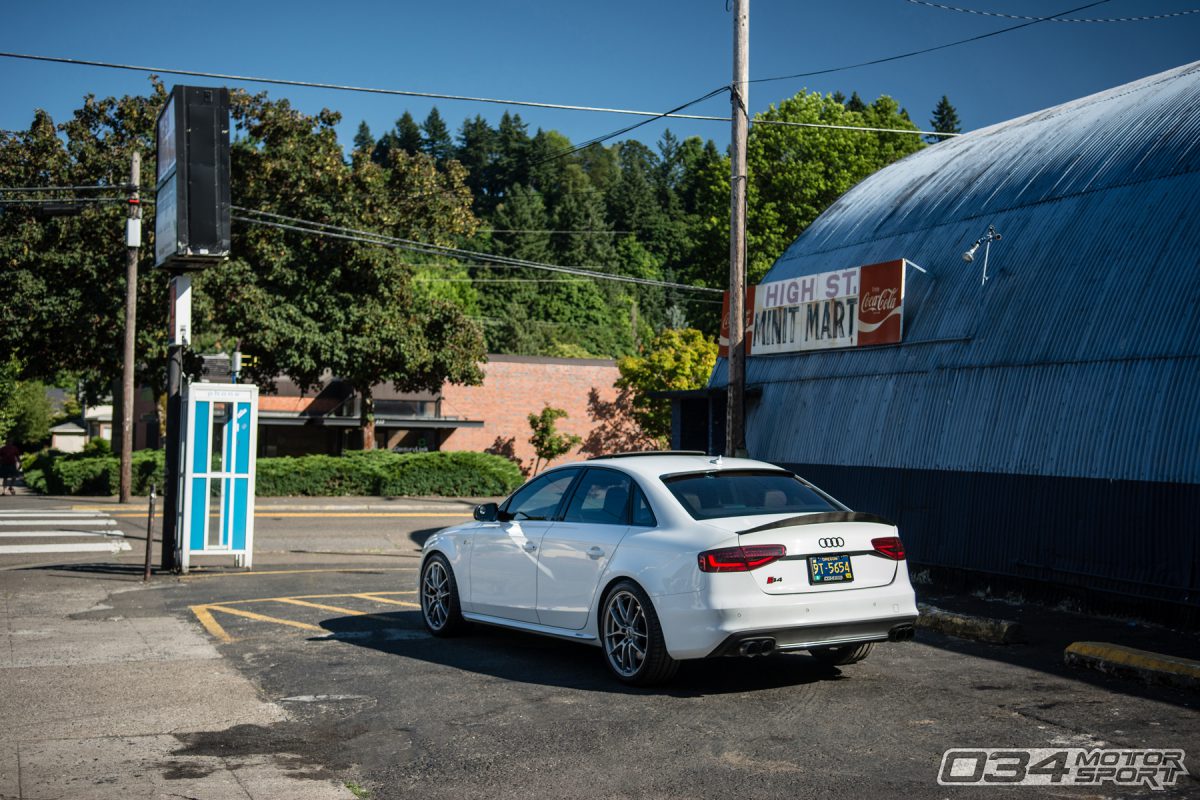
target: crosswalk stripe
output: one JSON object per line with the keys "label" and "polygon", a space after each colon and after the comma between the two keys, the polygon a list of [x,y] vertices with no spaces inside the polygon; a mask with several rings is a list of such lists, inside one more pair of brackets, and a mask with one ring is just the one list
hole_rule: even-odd
{"label": "crosswalk stripe", "polygon": [[86,519],[82,518],[74,519],[59,518],[51,519],[32,518],[28,519],[9,519],[0,519],[0,526],[37,526],[41,525],[50,526],[60,526],[66,524],[82,526],[114,526],[118,523],[111,518],[95,519]]}
{"label": "crosswalk stripe", "polygon": [[128,543],[122,540],[112,540],[105,542],[96,542],[52,544],[20,545],[0,545],[0,555],[7,554],[67,553],[74,552],[106,552],[115,553],[132,549]]}
{"label": "crosswalk stripe", "polygon": [[101,517],[106,516],[104,512],[94,511],[76,511],[68,509],[59,510],[0,510],[0,518],[21,518],[54,517],[70,518],[79,517]]}
{"label": "crosswalk stripe", "polygon": [[50,530],[40,529],[38,530],[14,531],[0,531],[0,538],[53,538],[60,537],[124,537],[123,531],[78,531],[62,529],[58,530]]}

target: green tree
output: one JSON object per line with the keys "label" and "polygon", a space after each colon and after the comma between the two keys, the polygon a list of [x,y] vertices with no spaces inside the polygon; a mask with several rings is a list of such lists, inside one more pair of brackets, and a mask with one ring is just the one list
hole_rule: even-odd
{"label": "green tree", "polygon": [[481,115],[477,115],[472,119],[464,120],[459,132],[459,143],[455,151],[455,157],[467,171],[466,183],[473,193],[475,213],[483,215],[490,214],[497,204],[500,191],[496,181],[497,149],[497,133]]}
{"label": "green tree", "polygon": [[[94,402],[107,395],[121,368],[125,287],[124,205],[121,201],[133,150],[141,151],[143,184],[154,174],[154,122],[166,92],[154,81],[150,95],[100,98],[90,95],[68,121],[57,126],[45,112],[37,110],[27,131],[0,133],[0,187],[96,185],[114,187],[111,191],[86,193],[107,202],[72,203],[74,192],[46,192],[25,196],[5,195],[9,201],[0,216],[0,351],[15,356],[22,366],[21,379],[52,382],[62,369],[78,373],[86,399]],[[139,267],[138,298],[137,381],[161,388],[164,373],[165,277],[153,271],[153,206],[146,208],[143,229],[146,235]],[[56,198],[77,212],[74,216],[49,216],[44,201]]]}
{"label": "green tree", "polygon": [[355,151],[369,154],[373,152],[376,144],[375,140],[366,121],[361,121],[353,141]]}
{"label": "green tree", "polygon": [[[947,96],[943,95],[933,111],[933,116],[930,122],[933,131],[941,133],[961,133],[960,121],[955,108],[949,101]],[[928,136],[927,140],[934,144],[946,137]]]}
{"label": "green tree", "polygon": [[17,411],[14,401],[17,395],[19,380],[20,366],[15,358],[10,358],[0,363],[0,442],[6,442],[16,419]]}
{"label": "green tree", "polygon": [[[867,175],[924,146],[919,135],[767,125],[754,125],[748,139],[749,196],[748,239],[750,281],[757,282],[788,245],[828,206]],[[828,96],[802,92],[759,114],[756,119],[915,130],[911,121],[903,118],[895,101],[883,95],[868,107],[860,101],[861,111],[851,111],[855,95],[845,107]]]}
{"label": "green tree", "polygon": [[[361,421],[365,448],[374,447],[373,385],[390,382],[400,391],[437,390],[444,382],[477,383],[482,377],[478,364],[484,356],[482,333],[455,303],[431,295],[418,304],[412,281],[414,268],[404,254],[381,246],[252,225],[234,226],[233,261],[204,273],[197,282],[196,326],[241,340],[243,350],[258,359],[246,375],[269,391],[277,375],[285,375],[306,389],[318,386],[326,369],[351,383],[362,397]],[[435,244],[447,244],[475,230],[462,168],[451,161],[439,172],[430,157],[392,149],[386,167],[357,151],[348,165],[336,140],[337,113],[325,110],[312,117],[296,112],[289,103],[235,92],[232,111],[240,134],[233,148],[234,205]]]}
{"label": "green tree", "polygon": [[669,400],[649,397],[652,392],[697,389],[706,384],[716,362],[717,348],[716,342],[696,329],[664,329],[651,343],[643,354],[620,359],[617,364],[620,375],[616,385],[619,389],[632,391],[632,415],[644,433],[662,443],[669,441],[671,420]]}
{"label": "green tree", "polygon": [[18,383],[10,403],[12,423],[7,435],[26,451],[36,450],[42,446],[49,437],[49,432],[53,411],[43,383],[39,381],[28,381]]}
{"label": "green tree", "polygon": [[454,156],[454,147],[449,130],[435,105],[431,110],[420,127],[422,135],[421,140],[421,147],[422,151],[432,157],[435,163],[441,167]]}
{"label": "green tree", "polygon": [[567,453],[582,442],[581,437],[573,434],[560,433],[557,429],[557,420],[567,418],[567,412],[560,408],[545,406],[540,413],[527,415],[532,434],[528,442],[533,446],[536,458],[532,473],[537,473],[543,463],[548,465],[553,460]]}

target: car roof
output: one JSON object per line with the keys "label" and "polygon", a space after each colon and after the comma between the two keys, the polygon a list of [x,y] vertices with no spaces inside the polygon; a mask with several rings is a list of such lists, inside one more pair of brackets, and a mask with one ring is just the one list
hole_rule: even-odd
{"label": "car roof", "polygon": [[586,461],[560,465],[560,467],[573,466],[589,466],[613,468],[646,478],[656,478],[668,474],[694,472],[707,472],[725,470],[764,469],[781,470],[778,465],[752,459],[730,458],[697,454],[654,453],[642,455],[621,454],[616,456],[604,456],[591,458]]}

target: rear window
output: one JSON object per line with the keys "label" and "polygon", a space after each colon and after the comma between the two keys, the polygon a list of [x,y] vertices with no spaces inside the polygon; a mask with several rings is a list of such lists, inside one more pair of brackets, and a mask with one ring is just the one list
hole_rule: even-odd
{"label": "rear window", "polygon": [[663,482],[690,515],[699,520],[729,517],[834,511],[842,509],[788,472],[747,470],[684,474],[663,477]]}

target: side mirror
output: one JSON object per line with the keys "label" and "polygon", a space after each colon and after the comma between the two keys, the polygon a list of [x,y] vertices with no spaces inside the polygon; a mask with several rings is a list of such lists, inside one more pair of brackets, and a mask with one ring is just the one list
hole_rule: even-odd
{"label": "side mirror", "polygon": [[499,516],[499,509],[495,502],[481,504],[475,507],[473,514],[475,520],[485,522],[496,521]]}

